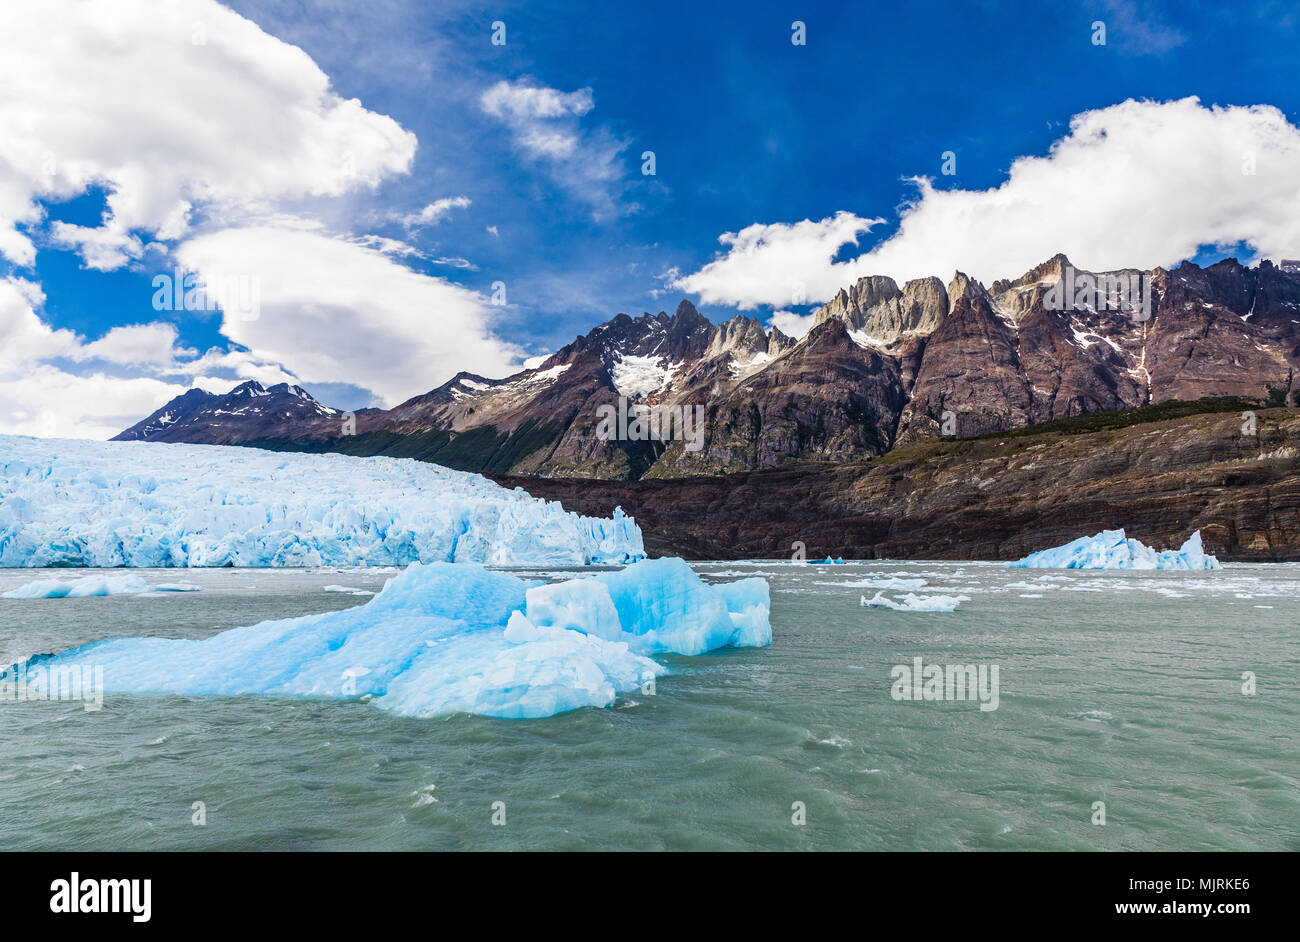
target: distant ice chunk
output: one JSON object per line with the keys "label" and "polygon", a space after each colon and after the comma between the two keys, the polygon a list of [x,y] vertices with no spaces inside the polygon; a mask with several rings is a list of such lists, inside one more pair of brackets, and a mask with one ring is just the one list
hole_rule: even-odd
{"label": "distant ice chunk", "polygon": [[1193,533],[1178,550],[1156,551],[1135,539],[1127,538],[1124,529],[1104,531],[1092,537],[1083,537],[1059,547],[1038,551],[1007,565],[1014,568],[1036,568],[1199,571],[1222,569],[1221,565],[1215,556],[1204,553],[1199,530]]}
{"label": "distant ice chunk", "polygon": [[141,594],[151,589],[143,579],[136,575],[113,576],[98,574],[66,581],[57,579],[37,580],[2,594],[5,599],[46,599],[96,597]]}
{"label": "distant ice chunk", "polygon": [[942,595],[930,596],[919,596],[909,593],[895,600],[888,599],[881,591],[869,600],[863,595],[860,599],[860,605],[870,607],[883,607],[898,611],[921,612],[954,612],[961,602],[970,600],[968,596],[963,595],[953,596]]}
{"label": "distant ice chunk", "polygon": [[323,587],[323,591],[328,593],[347,594],[357,596],[372,596],[376,594],[372,591],[341,585],[328,585]]}
{"label": "distant ice chunk", "polygon": [[0,567],[208,567],[405,566],[413,562],[472,562],[488,565],[548,565],[625,564],[645,556],[642,535],[633,518],[616,508],[611,518],[584,517],[515,489],[504,489],[484,477],[409,459],[280,453],[245,447],[61,440],[0,435]]}
{"label": "distant ice chunk", "polygon": [[712,586],[703,583],[681,559],[640,561],[624,570],[545,586],[471,564],[413,564],[367,603],[341,611],[265,622],[197,640],[130,638],[94,643],[45,659],[49,667],[101,667],[107,693],[210,695],[254,694],[303,697],[370,698],[372,704],[401,715],[424,716],[460,712],[507,718],[543,717],[585,706],[606,706],[667,670],[646,655],[655,652],[695,654],[725,646],[765,645],[771,642],[767,583],[759,578]]}

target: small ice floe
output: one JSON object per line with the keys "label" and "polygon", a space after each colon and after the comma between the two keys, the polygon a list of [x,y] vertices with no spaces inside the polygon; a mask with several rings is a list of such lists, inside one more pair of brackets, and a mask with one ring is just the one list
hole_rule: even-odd
{"label": "small ice floe", "polygon": [[340,585],[328,585],[323,588],[323,591],[331,593],[349,594],[355,596],[372,596],[376,594],[373,591]]}
{"label": "small ice floe", "polygon": [[194,592],[201,591],[201,587],[197,585],[187,582],[178,582],[174,583],[163,583],[151,587],[151,590],[157,592]]}
{"label": "small ice floe", "polygon": [[93,575],[67,581],[55,579],[38,580],[4,593],[3,597],[13,599],[43,599],[97,597],[141,594],[149,591],[149,586],[141,577],[133,575],[121,576]]}
{"label": "small ice floe", "polygon": [[864,595],[860,597],[860,605],[866,607],[881,607],[899,611],[924,612],[954,612],[960,602],[969,601],[969,597],[964,595],[952,596],[939,595],[935,596],[919,596],[909,593],[895,600],[887,599],[882,590],[869,600]]}

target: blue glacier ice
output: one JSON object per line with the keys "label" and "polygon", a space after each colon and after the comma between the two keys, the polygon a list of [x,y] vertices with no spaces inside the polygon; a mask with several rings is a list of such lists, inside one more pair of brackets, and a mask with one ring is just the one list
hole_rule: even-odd
{"label": "blue glacier ice", "polygon": [[616,509],[611,519],[583,517],[517,489],[504,489],[484,477],[407,459],[276,453],[243,447],[59,440],[0,435],[0,567],[89,566],[134,568],[228,566],[404,566],[414,562],[473,562],[488,565],[550,565],[623,564],[644,557],[642,535],[633,518]]}
{"label": "blue glacier ice", "polygon": [[1127,537],[1123,529],[1104,531],[1092,537],[1083,537],[1061,546],[1036,552],[1006,565],[1015,568],[1112,569],[1121,570],[1171,570],[1196,571],[1221,569],[1221,565],[1215,556],[1204,553],[1199,530],[1193,533],[1178,550],[1156,551],[1136,540]]}
{"label": "blue glacier ice", "polygon": [[39,660],[44,667],[102,668],[105,693],[366,698],[375,706],[402,715],[420,717],[459,712],[506,718],[542,717],[586,706],[602,707],[667,671],[649,653],[697,654],[727,646],[759,646],[771,643],[768,584],[759,578],[708,586],[679,558],[640,561],[623,570],[545,586],[473,564],[416,563],[390,580],[376,597],[355,608],[231,629],[202,640],[127,638],[93,643]]}

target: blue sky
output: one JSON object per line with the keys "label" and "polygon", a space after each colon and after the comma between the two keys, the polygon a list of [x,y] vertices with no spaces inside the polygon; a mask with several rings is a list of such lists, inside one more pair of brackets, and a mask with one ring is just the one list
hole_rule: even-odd
{"label": "blue sky", "polygon": [[[31,244],[0,246],[0,270],[28,345],[14,344],[7,380],[76,390],[52,406],[0,384],[0,430],[103,436],[194,382],[212,389],[247,376],[296,379],[334,406],[389,404],[442,383],[458,368],[501,372],[556,348],[617,313],[668,310],[689,296],[715,321],[744,312],[797,332],[817,303],[861,273],[949,277],[957,266],[982,278],[1011,277],[1062,249],[1085,268],[1292,252],[1295,225],[1253,210],[1295,199],[1298,17],[1290,4],[1088,3],[442,3],[279,0],[176,0],[164,5],[118,0],[111,23],[86,16],[73,0],[50,3],[66,42],[27,52],[28,74],[64,56],[53,75],[29,77],[29,89],[105,90],[119,133],[84,134],[85,115],[58,115],[70,97],[39,104],[44,125],[0,155],[21,176],[41,156],[58,161],[52,182],[0,199],[0,222]],[[217,312],[156,310],[152,279],[177,268],[259,278],[262,312],[253,324]],[[21,101],[0,102],[0,130],[24,125]],[[1070,142],[1072,118],[1092,112],[1088,141]],[[136,58],[102,52],[106,33],[140,51]],[[1037,158],[999,198],[1017,158]],[[316,70],[328,81],[326,104],[312,88]],[[642,174],[642,152],[654,151],[656,175]],[[805,23],[806,45],[792,44],[792,22]],[[505,45],[492,44],[495,21],[505,23]]]}

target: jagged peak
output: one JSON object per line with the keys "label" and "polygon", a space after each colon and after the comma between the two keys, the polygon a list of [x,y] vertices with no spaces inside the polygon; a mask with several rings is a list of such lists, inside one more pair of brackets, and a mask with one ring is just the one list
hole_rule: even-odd
{"label": "jagged peak", "polygon": [[977,280],[960,271],[955,271],[952,279],[947,287],[948,309],[949,314],[953,311],[958,301],[963,298],[971,298],[988,297],[988,290]]}

